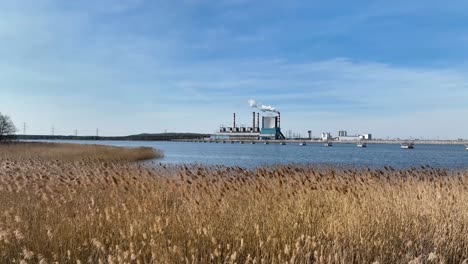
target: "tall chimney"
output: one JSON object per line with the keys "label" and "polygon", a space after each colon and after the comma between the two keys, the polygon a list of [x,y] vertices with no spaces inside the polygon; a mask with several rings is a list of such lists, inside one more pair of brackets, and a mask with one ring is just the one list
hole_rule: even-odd
{"label": "tall chimney", "polygon": [[236,125],[236,113],[233,113],[233,131],[235,129]]}
{"label": "tall chimney", "polygon": [[279,129],[280,127],[281,129],[281,115],[279,111],[278,113],[278,125],[277,123]]}
{"label": "tall chimney", "polygon": [[255,127],[256,121],[255,123],[256,119],[255,121],[256,115],[255,111],[254,113],[253,111],[253,118],[252,129],[253,133],[255,131]]}
{"label": "tall chimney", "polygon": [[257,126],[256,126],[259,132],[260,130],[260,113],[257,113]]}

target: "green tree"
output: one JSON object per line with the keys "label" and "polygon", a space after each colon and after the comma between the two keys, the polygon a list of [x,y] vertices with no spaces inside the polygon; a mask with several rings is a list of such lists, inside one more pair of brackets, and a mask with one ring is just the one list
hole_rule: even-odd
{"label": "green tree", "polygon": [[0,142],[3,142],[11,138],[11,136],[15,134],[17,130],[15,126],[10,117],[1,113],[0,114]]}

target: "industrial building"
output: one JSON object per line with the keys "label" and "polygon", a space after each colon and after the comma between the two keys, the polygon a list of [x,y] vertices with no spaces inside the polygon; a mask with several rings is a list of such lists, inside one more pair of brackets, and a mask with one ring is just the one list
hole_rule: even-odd
{"label": "industrial building", "polygon": [[285,136],[282,134],[280,126],[280,114],[279,112],[277,116],[263,116],[262,121],[262,127],[260,135],[260,139],[265,140],[270,140],[274,139],[276,140],[281,139],[285,139]]}
{"label": "industrial building", "polygon": [[339,136],[334,138],[331,134],[330,132],[326,132],[322,133],[321,140],[324,141],[334,140],[345,141],[353,141],[368,140],[372,140],[372,134],[351,135],[348,135],[347,131],[339,131],[338,134]]}
{"label": "industrial building", "polygon": [[323,132],[321,138],[323,141],[327,141],[332,139],[332,136],[330,132]]}
{"label": "industrial building", "polygon": [[347,136],[349,135],[343,136],[339,136],[338,140],[341,141],[353,141],[368,140],[372,140],[372,134],[364,134],[360,135],[355,135]]}
{"label": "industrial building", "polygon": [[339,137],[346,137],[347,135],[347,131],[339,131],[338,134]]}
{"label": "industrial building", "polygon": [[220,140],[260,140],[258,139],[267,140],[276,140],[285,139],[285,138],[281,131],[280,124],[280,113],[277,113],[277,115],[271,116],[262,116],[262,128],[260,128],[260,114],[253,111],[252,116],[252,127],[240,126],[236,125],[236,113],[233,113],[233,123],[231,127],[220,127],[219,131],[211,136],[211,139]]}
{"label": "industrial building", "polygon": [[[210,140],[237,141],[275,140],[284,140],[286,139],[281,130],[281,114],[277,109],[270,106],[258,104],[253,100],[249,100],[249,105],[254,108],[260,109],[260,111],[267,112],[267,114],[263,116],[256,112],[252,112],[252,126],[238,125],[236,121],[236,113],[233,113],[232,126],[221,126],[218,131],[210,136]],[[333,141],[337,140],[342,141],[351,141],[372,140],[372,134],[352,135],[348,135],[348,131],[342,130],[338,132],[338,137],[333,137],[330,132],[326,132],[322,133],[321,138],[322,141]],[[312,139],[312,131],[308,131],[310,141]],[[260,125],[260,119],[261,121],[261,128]]]}

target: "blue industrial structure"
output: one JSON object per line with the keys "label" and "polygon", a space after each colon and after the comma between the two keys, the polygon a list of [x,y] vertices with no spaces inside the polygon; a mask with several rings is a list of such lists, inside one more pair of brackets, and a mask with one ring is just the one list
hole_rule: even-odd
{"label": "blue industrial structure", "polygon": [[285,138],[281,131],[280,124],[280,115],[278,112],[278,116],[264,116],[262,119],[262,127],[260,135],[260,139],[265,140],[269,140],[267,139],[274,140],[272,139],[277,140],[285,139]]}

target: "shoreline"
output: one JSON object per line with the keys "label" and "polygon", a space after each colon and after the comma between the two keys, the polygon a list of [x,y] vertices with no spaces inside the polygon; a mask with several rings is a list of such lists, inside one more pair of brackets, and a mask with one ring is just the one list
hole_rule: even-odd
{"label": "shoreline", "polygon": [[[260,144],[267,142],[271,144],[278,144],[283,142],[293,144],[291,143],[323,144],[328,141],[317,140],[303,139],[279,140],[256,140],[248,139],[244,140],[236,139],[231,140],[229,139],[183,139],[161,140],[131,140],[121,139],[117,140],[101,139],[24,139],[19,142],[50,142],[50,143],[67,141],[68,142],[76,142],[89,141],[96,142],[99,146],[99,142],[105,141],[126,142],[173,142],[196,143],[232,143],[230,142],[239,143],[241,142],[246,143],[254,142]],[[362,141],[369,144],[400,144],[410,142],[414,143],[416,145],[462,145],[460,146],[468,145],[468,140],[366,140]],[[328,142],[335,144],[356,144],[362,142],[360,141],[346,141],[332,140]]]}
{"label": "shoreline", "polygon": [[[172,140],[168,142],[180,142],[203,143],[232,143],[230,142],[239,143],[241,142],[248,143],[254,142],[260,144],[267,142],[271,144],[278,144],[283,142],[293,144],[305,143],[312,144],[322,144],[328,141],[316,140],[304,139],[282,140],[249,140],[251,139],[241,140],[237,139],[233,140],[225,139],[227,140],[219,139],[203,139],[199,140]],[[413,142],[414,144],[421,145],[468,145],[468,140],[363,140],[368,144],[401,144],[407,142]],[[356,144],[362,141],[346,141],[332,140],[328,142],[335,144]]]}

